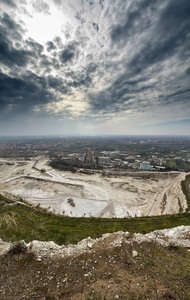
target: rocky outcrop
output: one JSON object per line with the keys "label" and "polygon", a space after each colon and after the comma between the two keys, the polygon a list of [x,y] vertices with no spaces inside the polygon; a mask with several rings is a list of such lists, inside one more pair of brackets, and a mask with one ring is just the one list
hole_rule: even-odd
{"label": "rocky outcrop", "polygon": [[[157,230],[147,234],[134,233],[134,234],[127,232],[119,231],[119,232],[103,234],[102,237],[95,239],[88,238],[81,241],[76,245],[71,244],[59,246],[52,241],[46,242],[39,241],[35,240],[27,244],[22,242],[23,247],[27,250],[33,253],[37,256],[39,260],[50,257],[50,258],[54,258],[72,256],[77,256],[83,253],[96,251],[98,249],[103,248],[107,248],[119,247],[124,243],[128,244],[132,244],[136,242],[139,244],[146,242],[151,242],[157,243],[165,247],[172,246],[172,245],[184,247],[190,249],[190,226],[182,226],[184,225],[174,228],[161,230]],[[0,239],[0,254],[4,254],[10,251],[14,247],[15,243],[5,243]]]}

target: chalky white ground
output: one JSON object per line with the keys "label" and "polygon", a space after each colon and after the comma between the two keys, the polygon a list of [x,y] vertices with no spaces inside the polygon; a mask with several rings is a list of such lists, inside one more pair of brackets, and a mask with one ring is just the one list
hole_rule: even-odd
{"label": "chalky white ground", "polygon": [[[0,159],[0,193],[16,196],[20,196],[25,200],[35,205],[40,203],[41,207],[47,208],[55,213],[78,217],[84,216],[107,217],[128,217],[177,213],[181,207],[185,212],[187,205],[185,197],[181,189],[181,182],[185,177],[186,173],[180,173],[174,177],[168,176],[163,178],[159,176],[158,179],[140,179],[128,176],[119,177],[103,177],[99,174],[88,175],[86,174],[66,172],[53,169],[47,165],[47,159],[43,157],[39,157],[37,161],[21,161]],[[73,208],[67,201],[68,197],[72,197],[75,204]],[[44,168],[46,170],[45,174],[38,171]],[[32,168],[35,164],[36,168]]]}

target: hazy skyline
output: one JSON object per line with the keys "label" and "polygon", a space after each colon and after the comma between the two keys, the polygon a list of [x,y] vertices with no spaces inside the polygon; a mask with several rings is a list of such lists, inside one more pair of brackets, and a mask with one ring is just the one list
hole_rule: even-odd
{"label": "hazy skyline", "polygon": [[185,135],[190,135],[190,0],[184,0],[78,0],[48,0],[0,0],[0,135],[84,135],[115,134],[128,135],[134,134]]}

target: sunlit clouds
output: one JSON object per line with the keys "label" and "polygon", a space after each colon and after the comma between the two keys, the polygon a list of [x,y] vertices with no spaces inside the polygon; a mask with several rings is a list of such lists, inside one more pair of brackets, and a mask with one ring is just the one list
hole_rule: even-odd
{"label": "sunlit clouds", "polygon": [[[190,107],[189,103],[190,95],[190,0],[137,0],[131,1],[115,0],[90,0],[67,1],[55,0],[17,0],[2,1],[0,6],[0,135],[11,135],[12,126],[19,129],[13,134],[24,134],[23,128],[31,134],[49,134],[48,128],[41,123],[48,124],[52,132],[63,134],[97,134],[153,134],[153,129],[156,125],[155,134],[175,134],[178,127],[177,134],[188,134]],[[176,122],[173,132],[169,122]],[[41,124],[37,133],[36,129],[36,123]],[[66,124],[70,124],[66,131]]]}

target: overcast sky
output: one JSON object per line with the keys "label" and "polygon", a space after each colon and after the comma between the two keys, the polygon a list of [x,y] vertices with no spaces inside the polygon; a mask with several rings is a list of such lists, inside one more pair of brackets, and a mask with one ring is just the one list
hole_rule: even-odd
{"label": "overcast sky", "polygon": [[0,135],[39,135],[43,134],[74,135],[127,134],[190,134],[190,0],[12,0],[0,0]]}

